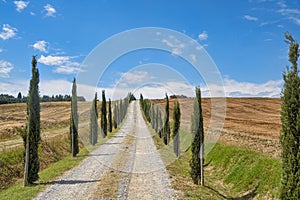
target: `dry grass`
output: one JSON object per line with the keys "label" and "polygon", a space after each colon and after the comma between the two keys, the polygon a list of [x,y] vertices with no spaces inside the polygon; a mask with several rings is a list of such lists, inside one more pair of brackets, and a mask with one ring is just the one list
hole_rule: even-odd
{"label": "dry grass", "polygon": [[[228,145],[235,145],[245,147],[255,151],[262,152],[266,155],[274,157],[280,157],[280,146],[279,139],[281,124],[280,120],[281,100],[277,98],[226,98],[226,117],[224,123],[224,127],[221,136],[219,140]],[[181,118],[181,125],[184,129],[188,130],[190,126],[191,114],[193,111],[193,99],[189,98],[185,99],[178,99],[180,106],[182,115]],[[209,126],[211,114],[211,100],[205,97],[202,101],[203,114],[205,127]],[[170,116],[172,116],[173,103],[174,99],[170,99]],[[165,102],[164,100],[154,100],[154,102],[164,106]]]}

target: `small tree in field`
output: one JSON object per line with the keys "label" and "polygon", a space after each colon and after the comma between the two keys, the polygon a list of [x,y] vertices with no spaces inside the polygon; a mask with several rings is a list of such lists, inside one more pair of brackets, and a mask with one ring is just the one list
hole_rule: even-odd
{"label": "small tree in field", "polygon": [[286,71],[283,75],[284,83],[284,88],[282,92],[281,118],[282,126],[281,134],[280,138],[282,149],[282,170],[281,189],[280,198],[288,200],[289,199],[300,199],[300,84],[299,71],[297,63],[299,56],[299,45],[297,41],[288,33],[285,34],[286,40],[289,44],[289,60],[293,66],[290,68],[287,67]]}
{"label": "small tree in field", "polygon": [[180,115],[181,117],[179,102],[177,101],[174,102],[173,113],[173,131],[172,135],[174,148],[174,152],[178,158],[180,155],[180,137],[179,133],[180,125]]}
{"label": "small tree in field", "polygon": [[169,101],[167,93],[166,95],[166,99],[165,114],[164,124],[163,131],[163,140],[166,145],[169,143],[170,137],[170,131],[169,116]]}
{"label": "small tree in field", "polygon": [[202,113],[201,96],[201,92],[199,87],[196,87],[196,96],[194,102],[194,112],[192,116],[192,128],[191,126],[192,133],[194,137],[191,148],[192,152],[192,158],[190,161],[191,171],[190,173],[194,183],[197,184],[201,183],[201,185],[204,185],[204,139],[203,118]]}
{"label": "small tree in field", "polygon": [[70,125],[70,132],[71,146],[72,156],[75,157],[79,153],[78,136],[78,120],[77,95],[77,91],[76,80],[74,77],[72,88],[71,108]]}
{"label": "small tree in field", "polygon": [[23,137],[26,148],[25,151],[25,159],[24,182],[24,186],[31,184],[39,178],[38,174],[40,165],[39,161],[38,152],[38,146],[41,138],[40,137],[40,105],[39,88],[38,83],[39,85],[39,72],[36,66],[37,62],[35,56],[33,56],[32,61],[32,77],[30,81],[30,86],[28,98],[27,103],[27,129],[24,133]]}
{"label": "small tree in field", "polygon": [[98,120],[97,103],[97,93],[95,93],[95,96],[92,103],[92,107],[90,113],[90,133],[89,137],[90,141],[90,144],[95,145],[97,143],[98,139]]}
{"label": "small tree in field", "polygon": [[108,114],[108,131],[111,132],[112,132],[113,125],[112,118],[112,110],[111,99],[109,99],[108,108],[109,109]]}
{"label": "small tree in field", "polygon": [[102,94],[102,99],[101,114],[101,128],[102,136],[104,139],[107,135],[107,118],[106,103],[105,92],[103,89]]}

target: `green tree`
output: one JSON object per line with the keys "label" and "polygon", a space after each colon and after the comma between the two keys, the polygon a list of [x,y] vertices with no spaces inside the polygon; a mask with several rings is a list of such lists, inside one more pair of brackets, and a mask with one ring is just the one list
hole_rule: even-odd
{"label": "green tree", "polygon": [[154,129],[157,134],[158,132],[158,128],[159,124],[158,126],[159,121],[158,116],[159,118],[158,114],[159,116],[158,111],[159,113],[158,106],[157,104],[155,107],[155,119],[153,120],[155,120],[154,124],[155,122]]}
{"label": "green tree", "polygon": [[108,131],[111,132],[112,132],[113,125],[112,118],[112,112],[111,99],[109,99],[108,108],[109,109],[108,114]]}
{"label": "green tree", "polygon": [[24,183],[24,186],[31,184],[39,178],[38,174],[40,165],[39,161],[38,152],[38,146],[41,138],[40,135],[40,108],[39,85],[39,72],[36,67],[37,61],[35,55],[32,58],[32,77],[30,81],[30,85],[28,98],[27,105],[27,130],[23,136],[24,142],[26,144],[25,157]]}
{"label": "green tree", "polygon": [[77,93],[76,78],[74,78],[72,88],[71,108],[70,123],[70,136],[72,156],[75,157],[79,153],[78,136],[78,117],[77,98]]}
{"label": "green tree", "polygon": [[281,190],[280,199],[300,199],[300,83],[299,72],[298,68],[297,63],[299,56],[299,44],[289,33],[285,33],[286,40],[289,44],[289,60],[292,64],[291,68],[287,67],[286,72],[283,73],[284,84],[284,88],[282,92],[281,119],[282,127],[280,139],[282,148],[282,169]]}
{"label": "green tree", "polygon": [[204,139],[203,118],[202,113],[201,96],[201,92],[199,87],[196,87],[196,96],[194,102],[194,112],[192,116],[192,126],[191,128],[193,136],[194,136],[191,148],[192,152],[192,158],[190,161],[191,171],[190,173],[194,183],[197,184],[201,183],[201,185],[204,185],[204,167],[203,169],[204,161]]}
{"label": "green tree", "polygon": [[101,130],[102,136],[104,139],[107,135],[107,118],[106,103],[105,92],[106,91],[102,90],[102,98],[101,113]]}
{"label": "green tree", "polygon": [[95,93],[95,96],[92,103],[92,107],[90,113],[90,135],[89,133],[90,144],[95,145],[97,143],[98,139],[98,120],[97,103],[97,93]]}
{"label": "green tree", "polygon": [[170,139],[170,131],[169,116],[169,99],[167,93],[166,95],[166,99],[165,114],[164,122],[163,133],[163,138],[164,144],[168,145],[167,144],[169,143]]}
{"label": "green tree", "polygon": [[176,101],[174,102],[173,113],[173,127],[172,136],[173,140],[174,152],[178,158],[180,155],[180,137],[179,133],[180,125],[180,117],[181,115],[180,110],[180,106],[178,101]]}
{"label": "green tree", "polygon": [[158,133],[160,138],[162,138],[162,127],[163,125],[161,112],[159,109],[158,116]]}

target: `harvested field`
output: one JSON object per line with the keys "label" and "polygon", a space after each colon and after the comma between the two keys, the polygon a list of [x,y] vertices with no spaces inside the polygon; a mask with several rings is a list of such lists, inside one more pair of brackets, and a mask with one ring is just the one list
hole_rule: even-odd
{"label": "harvested field", "polygon": [[[226,98],[226,116],[222,133],[219,140],[225,143],[225,144],[241,146],[260,152],[273,157],[280,157],[280,147],[279,138],[281,126],[280,118],[281,102],[280,98]],[[193,111],[193,98],[188,98],[186,99],[178,99],[179,101],[182,115],[181,118],[182,127],[189,130],[190,124],[191,114]],[[204,117],[204,124],[207,129],[210,121],[211,101],[207,97],[202,100],[203,115]],[[174,99],[170,99],[170,116],[172,116],[173,103]],[[164,100],[154,100],[154,102],[164,106]]]}

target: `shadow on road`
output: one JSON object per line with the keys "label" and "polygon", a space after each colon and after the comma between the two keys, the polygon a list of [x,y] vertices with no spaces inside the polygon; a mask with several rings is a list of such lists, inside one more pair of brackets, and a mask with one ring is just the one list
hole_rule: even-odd
{"label": "shadow on road", "polygon": [[105,153],[101,154],[90,154],[90,156],[106,156],[115,155],[115,153]]}
{"label": "shadow on road", "polygon": [[59,180],[55,181],[45,182],[36,183],[36,185],[45,185],[60,184],[80,184],[87,183],[100,182],[100,180]]}

